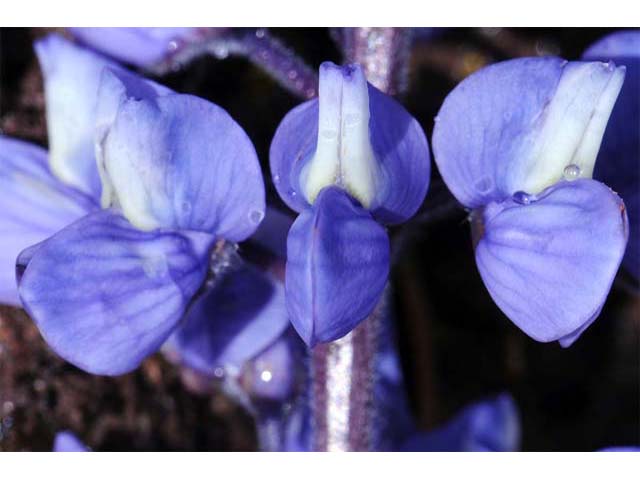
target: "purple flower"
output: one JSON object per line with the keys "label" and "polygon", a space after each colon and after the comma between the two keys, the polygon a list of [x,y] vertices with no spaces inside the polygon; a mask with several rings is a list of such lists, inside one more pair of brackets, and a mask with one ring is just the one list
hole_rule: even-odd
{"label": "purple flower", "polygon": [[621,199],[604,184],[591,179],[601,139],[624,78],[625,68],[598,62],[568,62],[558,58],[520,58],[490,66],[466,78],[448,95],[437,117],[433,138],[434,155],[441,174],[451,191],[464,206],[470,209],[478,269],[492,298],[507,316],[528,335],[542,342],[559,340],[564,347],[570,345],[597,317],[607,296],[626,247],[628,226],[625,207]]}
{"label": "purple flower", "polygon": [[140,67],[148,67],[158,62],[165,60],[179,49],[183,43],[199,38],[208,29],[192,27],[75,27],[70,29],[75,38],[84,44],[108,55],[120,61]]}
{"label": "purple flower", "polygon": [[53,452],[87,452],[91,450],[73,433],[74,432],[69,431],[61,431],[56,434],[54,439]]}
{"label": "purple flower", "polygon": [[583,59],[590,60],[614,61],[626,67],[626,75],[624,84],[610,118],[603,140],[594,172],[594,178],[599,179],[620,194],[626,204],[629,220],[629,241],[623,262],[624,267],[638,280],[640,279],[640,101],[640,32],[634,30],[617,32],[609,35],[590,46],[583,55]]}
{"label": "purple flower", "polygon": [[273,180],[280,195],[288,206],[300,213],[289,232],[286,277],[287,306],[293,325],[308,345],[335,340],[345,335],[370,314],[380,298],[389,271],[389,241],[383,225],[400,223],[411,217],[422,203],[427,190],[430,170],[428,145],[424,134],[418,123],[401,105],[368,83],[359,65],[338,66],[326,61],[320,68],[319,98],[305,102],[288,113],[278,128],[271,146],[270,159]]}
{"label": "purple flower", "polygon": [[[101,194],[102,210],[91,212],[46,240],[23,251],[16,262],[20,298],[48,344],[63,358],[91,373],[115,375],[125,373],[137,367],[144,358],[157,350],[175,329],[207,276],[211,248],[222,240],[238,242],[251,235],[264,216],[264,188],[259,164],[253,145],[245,133],[224,110],[204,100],[188,95],[181,95],[120,69],[103,68],[97,99],[94,91],[92,127],[95,138],[95,158],[93,170],[86,168],[92,162],[64,163],[68,177],[82,180],[100,178]],[[50,122],[61,136],[72,136],[73,120],[59,123],[60,116],[50,114]],[[62,78],[58,78],[50,96],[59,102],[60,91],[72,94]],[[49,60],[45,75],[56,71],[65,62],[54,54]]]}

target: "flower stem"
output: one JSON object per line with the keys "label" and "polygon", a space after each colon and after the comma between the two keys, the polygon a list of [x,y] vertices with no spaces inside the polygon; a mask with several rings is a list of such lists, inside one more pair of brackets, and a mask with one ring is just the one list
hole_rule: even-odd
{"label": "flower stem", "polygon": [[372,422],[373,415],[372,402],[374,376],[373,371],[377,332],[380,312],[384,309],[385,294],[383,298],[371,315],[350,333],[337,341],[317,346],[312,353],[312,366],[313,388],[312,396],[314,421],[314,449],[318,451],[368,451],[374,448]]}
{"label": "flower stem", "polygon": [[346,61],[360,63],[364,69],[369,82],[384,92],[393,95],[403,93],[406,89],[408,82],[408,70],[412,32],[410,28],[367,28],[337,28],[332,31],[333,37],[341,47]]}
{"label": "flower stem", "polygon": [[271,36],[267,30],[262,28],[249,29],[208,28],[202,30],[201,34],[191,41],[178,44],[167,58],[151,68],[152,72],[158,75],[162,75],[170,71],[177,71],[197,58],[208,54],[220,59],[224,59],[231,55],[246,57],[250,61],[259,67],[284,88],[296,95],[306,99],[311,98],[317,94],[318,78],[314,70],[281,41]]}
{"label": "flower stem", "polygon": [[[311,372],[312,380],[313,446],[316,451],[370,451],[376,449],[374,426],[375,413],[374,408],[375,357],[378,349],[378,335],[381,317],[385,311],[390,289],[387,285],[381,299],[372,314],[346,336],[328,344],[317,345],[312,353]],[[348,28],[334,30],[334,36],[343,49],[345,60],[361,64],[368,80],[378,88],[387,93],[401,92],[406,83],[408,54],[410,39],[407,29],[385,28]]]}

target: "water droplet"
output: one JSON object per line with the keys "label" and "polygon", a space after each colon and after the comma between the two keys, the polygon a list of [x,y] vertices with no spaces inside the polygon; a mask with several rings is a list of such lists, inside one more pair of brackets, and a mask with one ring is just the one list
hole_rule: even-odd
{"label": "water droplet", "polygon": [[214,376],[218,378],[222,378],[224,375],[224,369],[221,367],[216,367],[214,370]]}
{"label": "water droplet", "polygon": [[280,182],[280,176],[277,174],[273,176],[273,180],[276,184]]}
{"label": "water droplet", "polygon": [[328,129],[324,129],[326,130],[322,130],[320,134],[323,139],[332,140],[338,137],[338,133],[336,130]]}
{"label": "water droplet", "polygon": [[531,203],[532,199],[530,195],[525,192],[521,191],[518,191],[513,194],[513,198],[514,202],[524,205],[527,205]]}
{"label": "water droplet", "polygon": [[171,40],[168,45],[168,50],[171,52],[175,52],[178,48],[178,42],[175,40]]}
{"label": "water droplet", "polygon": [[191,203],[187,201],[183,201],[181,204],[181,213],[184,215],[188,215],[190,212],[191,214],[192,207]]}
{"label": "water droplet", "polygon": [[357,125],[360,121],[360,116],[356,114],[347,114],[344,119],[344,122],[345,126],[351,127]]}
{"label": "water droplet", "polygon": [[249,214],[249,218],[252,223],[258,224],[263,220],[264,216],[264,212],[260,210],[252,210]]}
{"label": "water droplet", "polygon": [[229,55],[229,51],[228,46],[222,43],[220,44],[216,44],[213,49],[213,52],[217,59],[224,59],[228,57]]}
{"label": "water droplet", "polygon": [[575,180],[580,177],[581,173],[581,170],[579,166],[575,164],[569,164],[564,168],[563,173],[564,180],[571,181]]}
{"label": "water droplet", "polygon": [[145,274],[148,278],[159,278],[164,276],[168,271],[168,267],[164,256],[153,256],[142,259],[142,267]]}
{"label": "water droplet", "polygon": [[436,124],[439,120],[439,116],[435,116],[434,119],[434,121]]}
{"label": "water droplet", "polygon": [[485,177],[481,177],[475,184],[475,189],[481,194],[485,194],[489,193],[492,189],[493,187],[493,183],[490,177],[486,176]]}
{"label": "water droplet", "polygon": [[272,378],[272,373],[268,370],[263,370],[260,375],[260,379],[264,382],[270,382]]}
{"label": "water droplet", "polygon": [[315,96],[315,89],[311,88],[309,88],[305,93],[305,94],[307,98],[311,98]]}
{"label": "water droplet", "polygon": [[265,30],[263,29],[257,29],[255,33],[255,36],[258,38],[263,38],[265,35]]}
{"label": "water droplet", "polygon": [[288,73],[288,78],[292,80],[296,79],[298,75],[297,71],[293,70],[290,70]]}

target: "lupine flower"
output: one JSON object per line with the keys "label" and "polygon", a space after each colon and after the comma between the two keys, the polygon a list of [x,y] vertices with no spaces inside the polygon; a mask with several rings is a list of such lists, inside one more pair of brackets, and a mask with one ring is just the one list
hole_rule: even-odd
{"label": "lupine flower", "polygon": [[62,431],[57,433],[54,439],[53,452],[87,452],[91,450],[72,432],[70,431]]}
{"label": "lupine flower", "polygon": [[0,302],[20,306],[15,280],[15,262],[20,251],[47,238],[71,223],[99,207],[101,187],[94,152],[94,127],[96,123],[96,99],[102,70],[105,66],[118,67],[100,56],[80,48],[56,35],[50,35],[36,42],[35,48],[42,70],[44,79],[49,147],[49,153],[37,146],[0,135],[0,183],[3,194],[0,198],[0,228],[2,247],[0,251]]}
{"label": "lupine flower", "polygon": [[287,114],[277,130],[270,149],[270,160],[273,179],[278,192],[287,205],[300,214],[289,231],[285,287],[288,309],[293,325],[308,345],[335,340],[345,335],[370,314],[382,294],[389,272],[389,240],[383,225],[401,223],[413,215],[422,202],[427,190],[430,170],[428,145],[424,134],[417,121],[399,104],[368,83],[359,65],[337,66],[327,61],[320,66],[319,98],[304,103]]}
{"label": "lupine flower", "polygon": [[147,356],[156,351],[175,329],[207,276],[211,248],[223,241],[238,242],[251,235],[264,216],[264,190],[259,164],[252,143],[243,131],[224,110],[204,100],[188,95],[181,95],[121,70],[105,68],[96,102],[96,159],[102,186],[102,210],[90,213],[45,241],[23,251],[18,259],[17,272],[20,298],[48,344],[63,358],[90,373],[115,375],[131,371]]}
{"label": "lupine flower", "polygon": [[82,43],[108,55],[120,61],[140,67],[149,67],[168,58],[186,42],[192,41],[200,37],[208,30],[212,29],[189,27],[74,27],[69,29],[75,37]]}
{"label": "lupine flower", "polygon": [[640,280],[640,32],[633,30],[613,33],[591,45],[584,53],[583,58],[587,60],[613,61],[626,67],[625,81],[608,123],[594,172],[594,178],[602,181],[620,194],[626,204],[629,220],[629,240],[624,259],[623,264],[636,280]]}
{"label": "lupine flower", "polygon": [[544,342],[559,340],[564,347],[570,345],[597,317],[605,301],[626,247],[628,224],[624,203],[609,187],[591,178],[601,139],[625,75],[625,68],[598,62],[567,62],[557,57],[517,59],[489,66],[465,79],[448,95],[436,119],[433,142],[435,160],[446,184],[460,202],[471,211],[476,261],[482,278],[493,299],[506,315],[529,336]]}

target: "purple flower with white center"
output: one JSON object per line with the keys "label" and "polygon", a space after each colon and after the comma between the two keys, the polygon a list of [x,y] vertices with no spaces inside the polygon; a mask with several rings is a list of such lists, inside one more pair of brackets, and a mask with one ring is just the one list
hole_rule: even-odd
{"label": "purple flower with white center", "polygon": [[460,203],[472,210],[471,218],[478,269],[494,301],[513,322],[532,338],[544,342],[559,340],[563,346],[569,346],[597,317],[605,301],[625,250],[628,233],[627,215],[623,202],[609,187],[591,178],[603,133],[625,76],[625,68],[599,62],[568,62],[558,58],[523,58],[491,65],[465,79],[446,98],[437,117],[433,137],[434,157],[444,180]]}
{"label": "purple flower with white center", "polygon": [[613,33],[591,45],[582,56],[586,60],[616,61],[615,63],[626,67],[625,80],[607,126],[594,171],[594,178],[602,181],[616,191],[624,199],[629,219],[629,240],[623,264],[636,280],[640,280],[640,32],[634,30]]}
{"label": "purple flower with white center", "polygon": [[[197,97],[182,95],[118,69],[104,68],[95,106],[94,130],[96,159],[92,170],[65,165],[70,177],[78,179],[78,184],[92,184],[88,179],[100,178],[102,210],[90,213],[46,240],[23,251],[16,262],[20,299],[50,347],[66,360],[91,373],[114,375],[125,373],[137,367],[144,358],[157,350],[176,328],[206,278],[211,251],[216,243],[242,241],[252,234],[264,216],[265,207],[264,190],[259,163],[251,141],[234,120],[221,108]],[[49,64],[54,72],[58,63],[54,57]],[[62,90],[65,82],[59,78],[58,85]]]}
{"label": "purple flower with white center", "polygon": [[304,103],[289,112],[278,127],[270,149],[270,160],[273,179],[279,194],[288,206],[300,213],[289,232],[285,287],[288,309],[293,325],[308,345],[332,341],[345,335],[370,314],[378,302],[386,283],[389,269],[389,240],[383,225],[400,223],[413,216],[426,195],[430,170],[428,145],[420,125],[400,104],[368,83],[360,66],[356,64],[339,67],[326,61],[320,68],[319,97]]}
{"label": "purple flower with white center", "polygon": [[90,450],[73,432],[69,431],[61,431],[55,434],[53,449],[53,452],[89,452]]}

